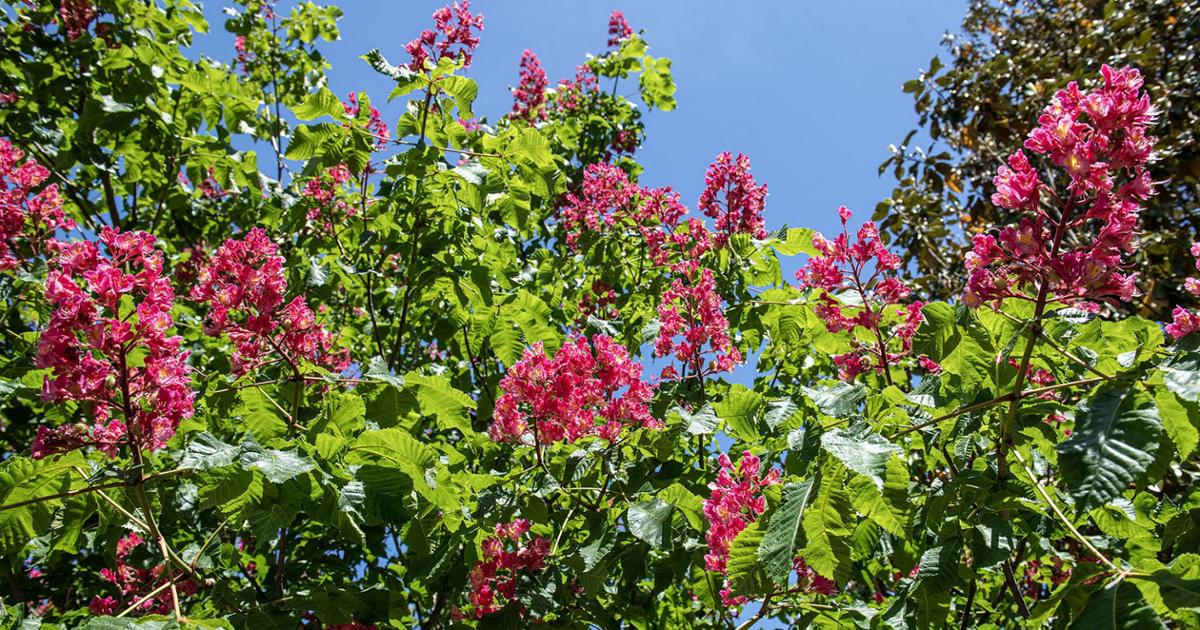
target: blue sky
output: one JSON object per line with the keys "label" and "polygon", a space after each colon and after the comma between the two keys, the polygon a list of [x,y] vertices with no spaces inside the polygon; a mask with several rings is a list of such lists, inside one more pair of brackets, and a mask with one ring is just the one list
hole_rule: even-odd
{"label": "blue sky", "polygon": [[[648,140],[637,157],[646,168],[643,184],[675,187],[693,212],[707,166],[719,151],[745,152],[751,159],[755,176],[770,187],[765,219],[770,230],[785,224],[834,231],[838,226],[835,209],[843,203],[856,212],[856,220],[866,220],[878,201],[891,194],[892,180],[877,176],[877,166],[888,156],[887,145],[900,140],[917,123],[909,96],[900,91],[901,84],[927,66],[946,30],[956,31],[967,6],[965,0],[938,0],[835,2],[738,2],[571,0],[475,0],[471,9],[485,14],[485,27],[475,61],[468,72],[481,87],[475,110],[493,120],[512,106],[508,86],[516,84],[521,51],[528,47],[539,55],[552,82],[570,75],[588,52],[604,52],[609,11],[624,10],[634,30],[642,30],[653,55],[672,58],[679,108],[671,112],[652,112],[645,118]],[[331,64],[330,86],[338,95],[365,90],[379,103],[391,89],[390,82],[372,71],[358,56],[375,47],[395,62],[407,59],[402,45],[432,23],[431,14],[443,0],[342,1],[341,41],[321,45]],[[205,3],[214,36],[202,38],[197,51],[227,61],[232,57],[231,40],[223,31],[222,2]],[[397,119],[403,103],[381,107],[390,126]]]}

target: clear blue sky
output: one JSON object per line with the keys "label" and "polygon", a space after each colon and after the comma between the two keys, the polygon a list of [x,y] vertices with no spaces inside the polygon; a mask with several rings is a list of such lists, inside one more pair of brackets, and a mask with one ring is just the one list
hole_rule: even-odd
{"label": "clear blue sky", "polygon": [[[877,176],[877,165],[887,157],[887,144],[900,141],[916,121],[910,97],[900,91],[901,84],[927,66],[946,30],[956,31],[967,6],[965,0],[769,2],[754,0],[739,2],[581,0],[475,0],[471,9],[485,14],[485,29],[470,74],[480,85],[475,111],[494,120],[512,106],[508,86],[516,84],[521,51],[528,47],[539,55],[553,84],[570,75],[588,52],[604,52],[609,11],[622,9],[635,30],[642,30],[653,55],[672,58],[679,108],[671,112],[652,112],[645,118],[648,140],[638,156],[645,169],[643,184],[673,186],[694,211],[706,166],[719,151],[745,152],[751,159],[755,176],[770,185],[765,219],[770,230],[785,224],[834,231],[837,227],[835,208],[843,203],[856,212],[856,220],[866,220],[878,201],[891,194],[892,180]],[[431,14],[443,0],[342,0],[341,41],[321,45],[331,64],[330,86],[340,97],[351,91],[367,91],[378,104],[392,87],[358,57],[375,47],[396,63],[407,59],[402,45],[432,23]],[[222,2],[204,3],[214,34],[199,41],[197,51],[228,62],[232,57],[232,41],[223,30]],[[381,107],[390,126],[395,121],[404,103]],[[281,0],[282,11],[292,5]]]}

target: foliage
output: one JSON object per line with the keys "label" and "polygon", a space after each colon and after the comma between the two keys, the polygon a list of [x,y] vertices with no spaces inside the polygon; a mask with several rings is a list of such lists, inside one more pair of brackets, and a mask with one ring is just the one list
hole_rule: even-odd
{"label": "foliage", "polygon": [[[319,42],[336,38],[338,9],[303,2],[285,16],[257,0],[242,1],[225,24],[237,43],[228,64],[181,53],[208,25],[187,1],[72,0],[15,7],[4,14],[0,179],[4,311],[0,380],[0,533],[3,627],[563,627],[731,627],[770,618],[813,627],[976,627],[1200,624],[1199,366],[1196,335],[1146,319],[1096,317],[1092,301],[1119,298],[1085,273],[1071,281],[1056,272],[1086,243],[1123,243],[1150,191],[1121,186],[1139,171],[1133,162],[1102,172],[1047,160],[1034,180],[1046,207],[1023,205],[1014,224],[1053,228],[1054,238],[1000,238],[970,264],[992,283],[973,285],[977,299],[916,303],[872,222],[829,239],[803,228],[764,230],[765,189],[740,153],[715,156],[695,217],[671,189],[640,186],[641,111],[675,107],[669,59],[651,56],[645,39],[614,12],[607,49],[550,89],[532,52],[522,57],[513,111],[491,122],[472,111],[477,86],[465,73],[484,23],[465,2],[439,10],[395,62],[372,50],[363,61],[396,83],[388,97],[407,104],[397,121],[384,121],[366,93],[340,98],[327,90]],[[1036,134],[1067,116],[1082,132],[1066,149],[1121,147],[1148,123],[1136,70],[1108,70],[1080,87],[1123,105],[1111,120],[1058,94]],[[782,276],[785,257],[808,255],[799,285]],[[1105,245],[1104,269],[1121,278],[1128,256]],[[1046,264],[1012,267],[1023,254]]]}

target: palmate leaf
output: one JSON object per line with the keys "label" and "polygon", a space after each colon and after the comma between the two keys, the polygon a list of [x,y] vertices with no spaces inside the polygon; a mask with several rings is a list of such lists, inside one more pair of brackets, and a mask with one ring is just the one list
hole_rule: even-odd
{"label": "palmate leaf", "polygon": [[768,585],[768,580],[758,556],[758,550],[766,534],[761,519],[750,524],[740,532],[731,544],[727,565],[727,578],[734,594],[752,596],[764,593]]}
{"label": "palmate leaf", "polygon": [[[363,432],[350,446],[346,455],[346,463],[378,467],[391,471],[397,471],[408,477],[414,489],[429,502],[445,510],[456,510],[459,504],[459,498],[453,488],[439,483],[436,479],[438,455],[433,449],[419,441],[400,427]],[[364,478],[369,492],[371,488],[371,480]]]}
{"label": "palmate leaf", "polygon": [[819,487],[811,491],[816,493],[801,519],[807,544],[801,553],[807,564],[820,574],[839,583],[844,583],[849,578],[851,550],[848,541],[850,531],[845,521],[854,514],[839,475],[834,477],[822,476],[817,483]]}
{"label": "palmate leaf", "polygon": [[765,568],[767,574],[779,587],[787,587],[792,565],[802,538],[802,517],[811,497],[814,481],[811,479],[800,482],[789,483],[783,487],[781,503],[770,518],[765,535],[757,551],[758,558]]}
{"label": "palmate leaf", "polygon": [[845,417],[858,411],[860,404],[866,399],[866,387],[860,383],[850,383],[840,382],[835,385],[815,387],[802,387],[803,391],[818,408],[822,413],[837,418]]}
{"label": "palmate leaf", "polygon": [[851,470],[872,480],[877,488],[882,490],[888,462],[893,455],[901,453],[902,449],[874,432],[837,429],[824,433],[821,437],[822,446]]}
{"label": "palmate leaf", "polygon": [[1129,388],[1113,386],[1081,405],[1072,437],[1058,446],[1060,468],[1069,491],[1080,510],[1090,510],[1118,496],[1154,462],[1162,431],[1162,427],[1157,410],[1146,395]]}
{"label": "palmate leaf", "polygon": [[649,501],[632,505],[628,510],[627,519],[629,530],[634,536],[656,549],[661,548],[665,536],[664,532],[669,524],[673,506],[660,498]]}

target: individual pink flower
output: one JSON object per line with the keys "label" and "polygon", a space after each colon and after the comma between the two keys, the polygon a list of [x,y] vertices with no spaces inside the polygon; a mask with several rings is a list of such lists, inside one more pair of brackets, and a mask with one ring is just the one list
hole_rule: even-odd
{"label": "individual pink flower", "polygon": [[757,184],[750,172],[749,157],[739,153],[735,159],[728,151],[718,155],[705,173],[705,188],[699,200],[698,207],[707,216],[716,220],[715,229],[718,245],[723,245],[733,234],[742,233],[748,234],[757,239],[767,238],[763,213],[767,191],[766,184]]}
{"label": "individual pink flower", "polygon": [[610,47],[618,47],[623,40],[630,38],[633,34],[633,30],[630,26],[623,12],[614,9],[610,15],[608,26],[608,34],[609,38],[606,44]]}
{"label": "individual pink flower", "polygon": [[[832,357],[841,379],[849,381],[869,369],[891,378],[887,370],[911,352],[913,336],[924,320],[921,301],[901,304],[911,293],[911,289],[891,273],[900,267],[901,259],[884,245],[875,224],[869,221],[862,225],[851,243],[847,224],[853,213],[843,206],[837,210],[843,226],[841,234],[831,241],[818,233],[812,240],[818,252],[796,274],[800,288],[819,291],[813,311],[824,320],[828,332],[850,332],[851,352]],[[885,326],[885,311],[898,304],[894,323]],[[874,339],[873,343],[860,341],[856,331],[866,330]],[[848,295],[857,299],[847,301]]]}
{"label": "individual pink flower", "polygon": [[278,255],[276,246],[261,228],[253,228],[241,239],[228,239],[211,257],[191,292],[192,299],[208,304],[210,310],[205,321],[205,332],[211,335],[228,334],[235,347],[231,361],[236,375],[245,374],[266,364],[273,354],[294,368],[301,359],[339,371],[349,366],[348,352],[335,349],[333,335],[316,322],[316,316],[300,295],[285,304],[287,286],[283,270],[284,258]]}
{"label": "individual pink flower", "polygon": [[547,119],[547,113],[545,107],[548,82],[547,76],[536,54],[526,48],[522,55],[520,63],[520,76],[518,86],[513,89],[514,104],[510,116],[524,120],[530,123]]}
{"label": "individual pink flower", "polygon": [[[703,512],[710,524],[706,539],[709,549],[705,557],[705,566],[707,570],[726,574],[730,547],[736,536],[766,510],[766,503],[763,488],[779,483],[780,471],[774,468],[762,475],[761,459],[746,450],[736,468],[726,453],[721,453],[718,458],[719,471],[716,481],[709,484],[710,496],[704,501]],[[745,603],[746,597],[732,597],[727,583],[721,593],[722,600],[726,607]]]}
{"label": "individual pink flower", "polygon": [[434,29],[426,29],[416,38],[405,45],[405,49],[412,57],[409,67],[415,71],[424,71],[442,59],[452,59],[462,63],[463,67],[470,67],[473,53],[481,41],[474,31],[482,31],[484,22],[483,16],[469,13],[469,0],[464,0],[461,4],[457,2],[440,8],[433,13],[435,24]]}
{"label": "individual pink flower", "polygon": [[531,525],[526,519],[517,519],[507,524],[497,523],[493,536],[486,538],[481,545],[481,556],[468,575],[470,586],[468,611],[477,619],[500,610],[509,604],[517,601],[517,580],[520,572],[532,573],[543,570],[551,546],[546,538],[539,536],[525,539]]}
{"label": "individual pink flower", "polygon": [[[991,234],[976,235],[966,261],[968,276],[963,300],[969,307],[1010,298],[1037,301],[1037,293],[1050,300],[1094,310],[1097,301],[1128,301],[1136,295],[1135,275],[1123,273],[1123,257],[1133,251],[1141,204],[1155,192],[1145,164],[1152,158],[1155,139],[1145,133],[1157,115],[1142,87],[1141,74],[1135,69],[1102,67],[1103,85],[1090,92],[1082,92],[1074,81],[1054,96],[1023,146],[1065,172],[1065,176],[1044,181],[1066,180],[1064,189],[1057,192],[1044,183],[1023,150],[1013,154],[993,179],[997,190],[991,201],[999,207],[1020,212],[1018,221]],[[1048,211],[1043,201],[1048,197],[1054,210]]]}
{"label": "individual pink flower", "polygon": [[28,254],[51,254],[58,248],[54,236],[56,231],[74,229],[76,223],[63,213],[63,203],[56,184],[43,185],[49,176],[49,170],[32,159],[25,160],[25,154],[5,139],[0,139],[0,271],[16,267],[25,256],[13,248],[24,243]]}
{"label": "individual pink flower", "polygon": [[509,369],[500,383],[502,394],[497,401],[489,434],[494,441],[546,444],[562,441],[573,442],[584,437],[597,436],[613,442],[626,427],[661,428],[662,423],[651,415],[649,407],[654,388],[641,380],[642,366],[628,356],[627,349],[603,334],[588,338],[581,336],[569,340],[551,358],[546,355],[540,341],[525,351],[524,356]]}
{"label": "individual pink flower", "polygon": [[166,335],[174,325],[171,315],[175,295],[169,279],[163,275],[163,255],[155,247],[155,237],[145,232],[124,232],[106,227],[99,236],[108,254],[102,254],[96,242],[78,241],[62,247],[46,279],[46,299],[54,309],[38,344],[35,365],[52,370],[44,381],[42,397],[49,402],[74,401],[87,407],[93,424],[66,424],[53,429],[40,425],[33,446],[33,457],[39,458],[91,444],[113,458],[123,443],[140,450],[160,450],[174,434],[180,420],[192,416],[194,392],[190,386],[191,373],[181,337]]}

